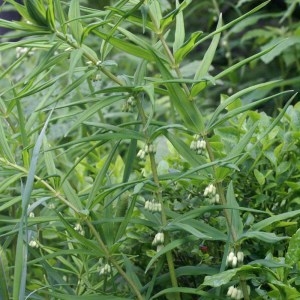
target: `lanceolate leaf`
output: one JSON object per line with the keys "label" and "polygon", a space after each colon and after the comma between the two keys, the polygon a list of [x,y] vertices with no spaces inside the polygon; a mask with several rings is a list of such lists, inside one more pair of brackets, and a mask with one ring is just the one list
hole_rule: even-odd
{"label": "lanceolate leaf", "polygon": [[291,241],[290,239],[288,250],[285,257],[285,263],[290,265],[292,266],[300,261],[300,246],[299,248],[300,240],[300,229],[298,229],[296,233],[292,236]]}
{"label": "lanceolate leaf", "polygon": [[163,79],[161,83],[167,87],[169,94],[170,100],[178,112],[181,117],[183,121],[183,125],[197,133],[202,133],[204,129],[204,123],[202,115],[196,105],[194,101],[189,100],[187,96],[179,84],[173,83],[165,83],[164,80],[170,80],[174,79],[170,72],[159,58],[154,54],[153,54],[156,60],[157,65],[159,69]]}
{"label": "lanceolate leaf", "polygon": [[[206,52],[198,68],[194,77],[195,81],[196,80],[202,79],[205,75],[206,76],[208,72],[214,57],[220,38],[220,33],[219,33],[215,35],[214,36],[211,43]],[[191,90],[191,94],[193,97],[197,95],[201,90],[205,88],[206,84],[205,82],[201,82],[194,85],[193,86]],[[217,25],[217,29],[219,29],[222,25],[222,15],[220,15],[219,20]]]}
{"label": "lanceolate leaf", "polygon": [[227,204],[230,206],[234,207],[236,209],[231,209],[229,214],[230,222],[229,226],[232,226],[232,229],[233,227],[237,237],[238,239],[241,234],[242,234],[243,230],[243,223],[240,215],[239,206],[235,198],[234,190],[232,181],[231,181],[228,187],[227,193],[226,196]]}
{"label": "lanceolate leaf", "polygon": [[73,36],[77,42],[78,43],[80,43],[83,32],[83,29],[79,19],[80,17],[80,11],[79,0],[71,0],[70,5],[68,17],[69,17],[69,25]]}

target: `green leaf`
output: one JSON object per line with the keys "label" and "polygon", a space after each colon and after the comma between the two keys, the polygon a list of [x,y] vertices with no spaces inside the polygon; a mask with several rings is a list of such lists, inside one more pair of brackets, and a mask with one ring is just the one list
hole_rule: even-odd
{"label": "green leaf", "polygon": [[51,117],[53,110],[52,110],[47,119],[38,137],[34,146],[31,159],[25,186],[22,192],[22,215],[20,221],[17,242],[15,264],[14,277],[13,294],[13,298],[22,300],[25,299],[26,280],[27,268],[28,242],[27,214],[28,205],[30,201],[34,183],[36,170],[41,147],[48,123]]}
{"label": "green leaf", "polygon": [[[68,130],[65,134],[66,137],[70,132],[78,127],[89,118],[93,115],[99,113],[99,111],[103,108],[124,99],[124,95],[110,95],[112,96],[102,97],[101,101],[100,98],[96,103],[92,105],[81,113],[74,123]],[[116,127],[111,127],[110,129],[118,130],[118,131],[122,130],[120,128],[115,126]],[[100,127],[101,123],[98,124],[100,125],[94,124]]]}
{"label": "green leaf", "polygon": [[81,44],[81,40],[83,32],[83,28],[81,23],[80,22],[79,17],[80,19],[80,5],[79,0],[71,0],[68,14],[69,20],[69,26],[71,30],[71,32],[78,44]]}
{"label": "green leaf", "polygon": [[[236,209],[231,209],[229,215],[230,220],[231,224],[228,226],[232,226],[238,238],[242,235],[243,231],[243,222],[241,217],[240,216],[239,206],[236,200],[232,181],[231,181],[228,186],[227,195],[226,193],[226,198],[228,205]],[[233,238],[232,235],[231,238]]]}
{"label": "green leaf", "polygon": [[176,50],[174,48],[174,54],[175,62],[178,64],[180,64],[187,54],[195,48],[196,43],[203,32],[201,31],[196,31],[198,32],[193,32],[188,40]]}
{"label": "green leaf", "polygon": [[93,205],[93,201],[95,200],[97,192],[102,188],[104,184],[104,180],[107,174],[108,169],[111,164],[120,143],[121,142],[117,142],[110,152],[106,159],[104,164],[97,174],[87,199],[87,209],[91,209]]}
{"label": "green leaf", "polygon": [[285,263],[291,266],[295,265],[296,264],[300,261],[300,246],[299,248],[300,242],[300,229],[298,229],[296,233],[292,236],[289,242],[289,244],[287,252],[285,256]]}
{"label": "green leaf", "polygon": [[191,234],[199,239],[206,240],[210,240],[214,239],[214,237],[204,234],[192,226],[191,225],[177,222],[171,222],[166,228],[166,230],[175,231],[173,230],[178,230],[187,232]]}
{"label": "green leaf", "polygon": [[262,61],[267,64],[271,62],[276,57],[280,55],[284,51],[290,47],[293,47],[299,44],[300,44],[300,37],[296,36],[291,36],[293,37],[285,38],[275,39],[268,43],[262,47],[262,50],[268,49],[272,49],[269,51],[261,57]]}
{"label": "green leaf", "polygon": [[204,164],[206,162],[204,158],[200,156],[195,154],[194,151],[191,150],[189,146],[180,139],[177,138],[177,136],[168,131],[169,132],[164,132],[165,137],[169,140],[179,154],[188,162],[193,166],[198,166]]}
{"label": "green leaf", "polygon": [[31,20],[38,25],[46,27],[48,27],[48,23],[46,17],[46,10],[44,4],[42,0],[37,0],[33,1],[29,0],[25,0],[25,4],[29,17],[30,15],[30,20]]}
{"label": "green leaf", "polygon": [[286,239],[290,238],[286,236],[276,236],[275,233],[265,232],[260,231],[248,230],[248,231],[240,235],[240,239],[246,239],[250,238],[253,239],[258,239],[268,243],[275,243],[285,239]]}
{"label": "green leaf", "polygon": [[[185,38],[185,31],[184,20],[182,11],[180,11],[176,16],[176,22],[175,35],[175,39],[173,45],[173,53],[177,53],[175,52],[181,47],[184,42]],[[179,1],[177,0],[176,1],[176,6],[177,10],[179,6]]]}
{"label": "green leaf", "polygon": [[9,272],[8,261],[4,250],[0,245],[0,279],[1,277],[0,284],[0,299],[3,300],[9,300],[9,291],[8,293],[9,285]]}
{"label": "green leaf", "polygon": [[[203,117],[201,113],[197,107],[194,101],[189,100],[188,97],[182,89],[180,85],[175,83],[167,83],[161,80],[161,84],[164,84],[167,88],[169,93],[170,99],[172,103],[182,118],[184,123],[182,124],[188,128],[189,128],[198,133],[202,133],[204,129],[204,122]],[[174,79],[170,72],[163,63],[160,58],[153,53],[158,67],[162,76],[163,80],[170,80]]]}
{"label": "green leaf", "polygon": [[79,198],[77,194],[71,185],[66,179],[62,184],[62,188],[64,192],[65,196],[72,205],[79,211],[83,210],[83,206],[82,203]]}
{"label": "green leaf", "polygon": [[200,285],[203,286],[219,287],[228,283],[232,280],[232,278],[240,273],[245,272],[249,275],[252,271],[254,272],[260,269],[259,267],[244,265],[243,267],[227,270],[225,271],[211,276],[207,276],[204,278],[204,282]]}
{"label": "green leaf", "polygon": [[140,290],[142,289],[142,285],[136,273],[135,267],[129,258],[124,254],[122,254],[123,260],[124,260],[124,264],[126,269],[126,273],[131,280],[132,280],[136,287]]}
{"label": "green leaf", "polygon": [[254,231],[260,230],[271,225],[280,221],[293,218],[299,215],[300,214],[300,210],[295,210],[297,211],[292,211],[284,213],[277,215],[272,216],[263,220],[259,222],[258,222],[252,226],[252,230],[256,230]]}
{"label": "green leaf", "polygon": [[[2,156],[8,160],[12,163],[16,162],[15,161],[13,153],[12,153],[8,143],[8,141],[4,131],[2,118],[0,118],[0,152],[1,156]],[[2,183],[1,184],[2,186]]]}
{"label": "green leaf", "polygon": [[48,24],[49,24],[52,31],[55,31],[55,20],[54,9],[54,5],[53,0],[49,0],[48,3],[48,7],[46,11],[46,19]]}
{"label": "green leaf", "polygon": [[[251,86],[240,91],[234,94],[229,97],[217,107],[210,119],[207,125],[207,127],[206,131],[208,132],[214,127],[218,124],[223,122],[224,117],[222,117],[219,121],[219,123],[217,123],[217,119],[219,115],[223,112],[224,109],[232,103],[237,100],[243,95],[248,93],[254,90],[265,87],[269,85],[271,85],[276,82],[278,82],[278,79],[274,81],[268,82],[255,85]],[[232,116],[232,111],[230,111],[230,116]]]}
{"label": "green leaf", "polygon": [[175,248],[187,242],[187,241],[196,240],[198,239],[192,236],[190,236],[184,239],[178,239],[171,242],[165,246],[158,252],[154,255],[148,264],[145,270],[145,273],[147,273],[150,268],[157,259],[161,256]]}
{"label": "green leaf", "polygon": [[275,46],[272,46],[259,52],[247,58],[242,60],[235,64],[226,68],[226,69],[215,76],[214,77],[215,80],[217,80],[229,74],[235,70],[252,61],[263,56],[265,54],[271,51]]}
{"label": "green leaf", "polygon": [[55,14],[59,23],[60,24],[62,33],[65,34],[67,33],[67,28],[66,19],[63,7],[62,8],[62,4],[60,0],[54,0],[54,8]]}
{"label": "green leaf", "polygon": [[125,41],[127,40],[117,38],[109,35],[103,32],[101,32],[97,30],[93,30],[94,33],[112,45],[116,48],[129,54],[133,55],[133,56],[142,58],[148,61],[153,61],[153,55],[147,50],[142,48],[142,47],[134,45],[135,44]]}
{"label": "green leaf", "polygon": [[90,240],[86,238],[74,229],[69,223],[64,216],[60,213],[58,215],[61,221],[64,225],[66,229],[72,237],[77,239],[84,247],[89,249],[92,252],[90,253],[94,255],[97,257],[104,255],[103,251],[99,247],[97,244]]}
{"label": "green leaf", "polygon": [[254,169],[254,175],[259,184],[259,185],[263,186],[265,183],[265,179],[264,175],[259,171],[260,170]]}
{"label": "green leaf", "polygon": [[51,291],[51,293],[49,293],[49,296],[53,296],[57,298],[55,299],[66,300],[129,300],[132,298],[125,298],[112,295],[96,294],[85,294],[78,296],[74,295],[70,295],[62,294]]}
{"label": "green leaf", "polygon": [[[198,68],[194,77],[195,81],[201,79],[206,76],[208,72],[214,57],[220,38],[220,33],[216,33],[218,34],[215,34],[210,45],[207,50]],[[195,97],[200,91],[206,87],[206,83],[205,82],[202,82],[195,84],[192,86],[191,93],[192,97]],[[222,25],[222,15],[220,15],[219,20],[217,25],[217,29],[219,29]]]}

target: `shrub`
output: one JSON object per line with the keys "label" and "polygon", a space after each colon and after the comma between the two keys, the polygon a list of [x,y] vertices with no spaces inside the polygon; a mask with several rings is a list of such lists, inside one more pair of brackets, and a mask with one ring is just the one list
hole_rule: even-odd
{"label": "shrub", "polygon": [[[262,33],[256,28],[245,33],[244,41],[252,40],[266,47],[244,58],[240,52],[226,65],[212,63],[224,56],[224,48],[233,58],[234,52],[229,37],[245,30],[247,22],[259,19],[259,12],[269,5],[269,1],[262,3],[223,25],[222,16],[190,1],[112,1],[110,6],[94,8],[89,2],[25,1],[24,5],[8,0],[23,18],[17,22],[0,20],[0,26],[13,29],[0,46],[2,57],[1,68],[0,179],[1,245],[0,252],[1,276],[0,291],[1,299],[199,299],[296,299],[299,295],[299,232],[298,228],[299,202],[299,150],[300,106],[296,102],[296,94],[284,86],[298,82],[286,79],[283,68],[279,74],[264,74],[244,82],[239,77],[243,70],[255,72],[262,60],[267,61],[284,60],[290,67],[297,56],[287,56],[297,46],[296,42],[278,43],[272,29],[267,39],[261,40]],[[191,29],[186,15],[205,15],[216,28],[206,33]],[[276,99],[284,104],[269,115],[256,108]],[[291,9],[278,16],[287,19]],[[11,36],[20,40],[12,42],[5,40]],[[248,1],[238,1],[241,8]]]}

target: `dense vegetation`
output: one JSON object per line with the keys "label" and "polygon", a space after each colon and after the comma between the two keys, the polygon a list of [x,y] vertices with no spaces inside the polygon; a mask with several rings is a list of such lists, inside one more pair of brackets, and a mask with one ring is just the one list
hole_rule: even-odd
{"label": "dense vegetation", "polygon": [[93,1],[27,0],[23,4],[7,0],[1,10],[17,10],[21,17],[20,21],[0,20],[0,25],[11,30],[1,38],[0,114],[0,299],[15,299],[141,299],[300,299],[300,236],[299,225],[300,203],[300,107],[297,92],[299,85],[300,22],[296,14],[300,1],[239,1],[145,0]]}

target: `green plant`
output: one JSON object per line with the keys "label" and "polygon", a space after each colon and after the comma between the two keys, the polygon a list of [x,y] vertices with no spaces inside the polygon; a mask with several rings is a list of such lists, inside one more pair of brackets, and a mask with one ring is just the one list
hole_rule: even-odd
{"label": "green plant", "polygon": [[[196,30],[187,37],[184,13],[194,5],[190,0],[170,2],[166,1],[111,1],[111,6],[92,8],[77,1],[27,1],[21,5],[12,0],[7,0],[24,18],[19,22],[0,20],[0,25],[13,29],[12,36],[21,38],[16,42],[3,42],[0,46],[2,57],[1,71],[0,126],[0,217],[1,227],[0,270],[1,274],[0,295],[4,299],[222,299],[226,296],[237,299],[296,299],[299,295],[298,247],[299,183],[299,150],[300,106],[291,104],[297,95],[285,89],[280,81],[251,82],[232,94],[219,93],[220,102],[214,110],[209,100],[206,108],[204,97],[234,73],[266,55],[271,55],[277,46],[273,45],[216,72],[212,70],[221,36],[268,5],[266,1],[224,25],[220,14],[214,31],[206,34]],[[275,99],[289,99],[274,117],[253,109]],[[187,61],[202,45],[206,45],[200,61]],[[247,96],[255,92],[255,100],[247,102]]]}

